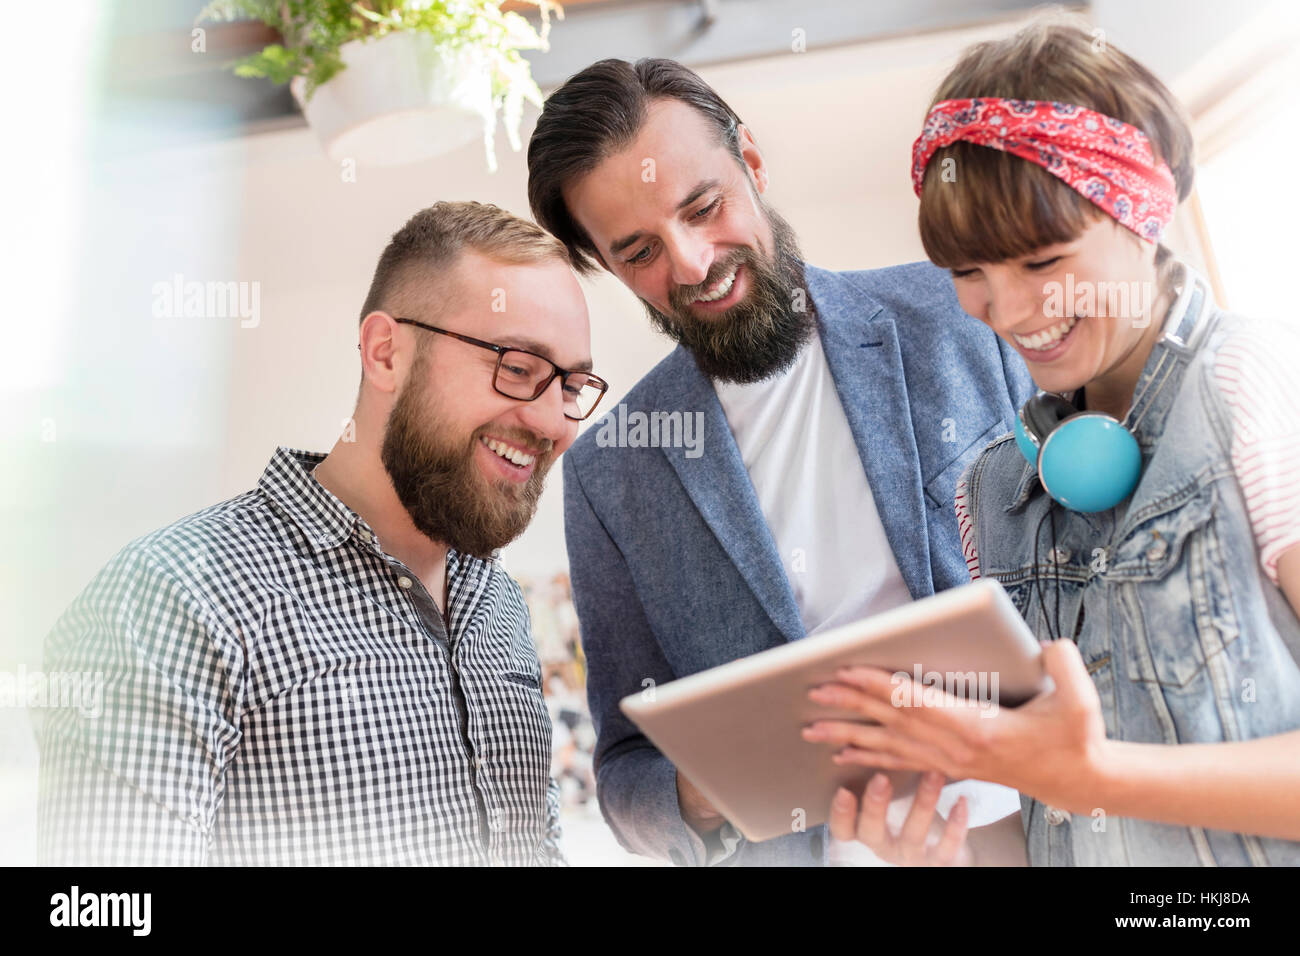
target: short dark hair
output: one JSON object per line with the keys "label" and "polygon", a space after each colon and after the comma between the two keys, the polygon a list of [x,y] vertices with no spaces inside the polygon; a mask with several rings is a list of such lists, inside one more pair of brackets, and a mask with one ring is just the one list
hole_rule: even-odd
{"label": "short dark hair", "polygon": [[[1089,22],[1075,13],[1055,11],[1041,15],[1010,37],[982,42],[967,49],[941,84],[932,101],[988,97],[1061,102],[1090,109],[1132,125],[1146,134],[1155,155],[1170,166],[1180,201],[1190,195],[1194,179],[1194,143],[1187,114],[1172,92],[1148,69],[1109,43],[1099,43]],[[970,262],[1002,261],[1026,255],[1041,247],[1075,239],[1094,221],[1107,217],[1097,206],[1045,169],[1018,156],[961,140],[936,151],[925,171],[918,218],[921,241],[931,262],[946,269]],[[1173,257],[1168,247],[1157,245],[1156,264],[1165,279]],[[945,158],[954,159],[960,181],[944,182],[939,171]]]}
{"label": "short dark hair", "polygon": [[534,219],[565,244],[573,269],[585,275],[599,270],[594,243],[569,213],[562,189],[632,141],[642,127],[649,104],[657,98],[677,99],[700,112],[718,132],[719,140],[742,164],[738,130],[741,120],[718,94],[694,72],[674,60],[648,57],[632,63],[618,59],[603,59],[571,77],[547,99],[528,146],[528,197]]}

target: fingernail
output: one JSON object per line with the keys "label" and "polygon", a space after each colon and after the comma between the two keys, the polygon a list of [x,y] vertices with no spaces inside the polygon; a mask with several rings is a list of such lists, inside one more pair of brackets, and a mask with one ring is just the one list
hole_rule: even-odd
{"label": "fingernail", "polygon": [[870,780],[868,786],[868,792],[874,797],[879,797],[883,795],[887,788],[887,778],[882,774],[876,774]]}
{"label": "fingernail", "polygon": [[841,806],[845,806],[851,802],[852,798],[852,793],[846,788],[840,787],[837,791],[834,797],[834,804]]}

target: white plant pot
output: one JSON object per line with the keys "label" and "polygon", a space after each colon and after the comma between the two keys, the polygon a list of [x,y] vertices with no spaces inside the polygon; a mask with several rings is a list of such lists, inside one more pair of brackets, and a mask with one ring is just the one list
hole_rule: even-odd
{"label": "white plant pot", "polygon": [[416,162],[440,155],[484,135],[494,124],[490,74],[480,53],[472,49],[442,50],[430,35],[401,30],[372,41],[351,41],[339,50],[347,68],[316,89],[309,101],[304,98],[305,79],[296,77],[290,87],[312,129],[316,132],[327,154],[337,163],[351,158],[361,165],[393,165]]}

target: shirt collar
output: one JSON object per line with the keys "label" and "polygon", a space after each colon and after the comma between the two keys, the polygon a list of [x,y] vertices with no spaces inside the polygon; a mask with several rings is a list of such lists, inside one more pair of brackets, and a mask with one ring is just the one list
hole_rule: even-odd
{"label": "shirt collar", "polygon": [[335,548],[349,539],[358,524],[373,536],[373,532],[360,517],[329,491],[313,476],[312,471],[325,458],[327,454],[294,449],[280,445],[276,450],[259,481],[259,487],[275,507],[300,528],[313,552],[318,553]]}
{"label": "shirt collar", "polygon": [[[380,554],[376,535],[368,523],[323,486],[312,473],[316,466],[325,459],[326,454],[279,446],[259,479],[259,487],[275,507],[301,529],[311,550],[316,554],[338,547],[350,538],[355,531],[364,532],[362,548]],[[449,579],[464,569],[488,570],[499,561],[501,549],[497,549],[488,561],[449,548],[447,566]]]}

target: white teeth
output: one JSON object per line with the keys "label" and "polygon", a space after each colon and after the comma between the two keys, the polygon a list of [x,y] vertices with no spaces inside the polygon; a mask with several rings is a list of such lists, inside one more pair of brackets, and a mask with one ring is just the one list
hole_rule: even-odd
{"label": "white teeth", "polygon": [[482,440],[486,447],[502,457],[521,467],[526,467],[534,462],[535,456],[526,454],[519,450],[493,439],[483,438]]}
{"label": "white teeth", "polygon": [[713,292],[699,297],[694,301],[698,302],[710,302],[718,300],[725,297],[730,291],[734,282],[736,270],[734,270],[715,287]]}
{"label": "white teeth", "polygon": [[1053,347],[1077,324],[1079,317],[1075,316],[1061,322],[1057,325],[1037,332],[1028,336],[1012,333],[1015,340],[1023,347],[1034,350],[1044,351]]}

